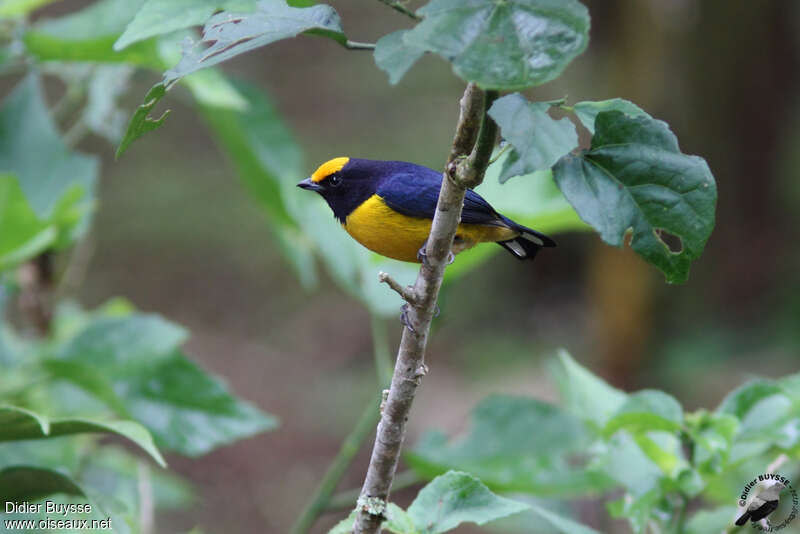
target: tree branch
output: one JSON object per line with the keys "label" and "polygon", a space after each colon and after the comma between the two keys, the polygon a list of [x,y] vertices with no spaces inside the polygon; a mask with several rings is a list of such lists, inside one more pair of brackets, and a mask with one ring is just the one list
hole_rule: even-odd
{"label": "tree branch", "polygon": [[379,282],[387,284],[391,289],[400,295],[402,299],[412,305],[416,301],[416,296],[413,291],[413,287],[410,286],[404,287],[395,280],[387,272],[380,271],[378,274],[378,278]]}
{"label": "tree branch", "polygon": [[455,180],[449,171],[454,162],[459,162],[455,168],[459,169],[463,160],[470,170],[469,182],[474,187],[482,181],[491,151],[490,140],[493,144],[497,127],[485,113],[497,93],[484,93],[472,83],[467,86],[462,98],[459,120],[443,180],[426,250],[427,261],[422,264],[412,292],[418,299],[408,307],[407,317],[408,325],[404,328],[390,389],[383,408],[368,469],[358,502],[357,515],[354,527],[355,534],[375,534],[379,532],[387,500],[399,458],[407,419],[418,387],[427,370],[424,360],[425,350],[431,322],[452,244],[460,219],[467,183],[457,175]]}
{"label": "tree branch", "polygon": [[417,21],[422,20],[422,18],[415,13],[404,6],[400,1],[396,0],[379,0],[380,2],[397,11]]}
{"label": "tree branch", "polygon": [[46,250],[19,267],[18,276],[20,286],[19,305],[22,314],[33,327],[39,337],[45,337],[49,334],[53,314],[52,305],[52,292],[54,276],[53,253]]}

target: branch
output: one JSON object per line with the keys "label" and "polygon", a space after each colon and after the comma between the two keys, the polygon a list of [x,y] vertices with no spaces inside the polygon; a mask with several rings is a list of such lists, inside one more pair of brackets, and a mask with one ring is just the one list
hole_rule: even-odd
{"label": "branch", "polygon": [[343,46],[348,49],[355,50],[373,50],[376,48],[376,44],[370,43],[359,42],[347,40]]}
{"label": "branch", "polygon": [[412,305],[416,302],[417,298],[411,286],[404,287],[395,280],[387,273],[380,271],[378,274],[378,279],[380,283],[385,283],[402,298],[407,302]]}
{"label": "branch", "polygon": [[459,222],[466,192],[465,181],[453,179],[449,170],[453,163],[465,161],[470,171],[470,183],[474,187],[482,181],[491,151],[490,140],[493,144],[497,127],[485,113],[497,93],[484,94],[472,83],[467,86],[461,101],[460,116],[442,184],[426,250],[427,261],[422,264],[412,292],[417,298],[407,309],[407,325],[403,331],[391,385],[382,412],[368,469],[358,502],[357,516],[354,527],[355,534],[375,534],[379,532],[386,504],[399,458],[407,419],[421,379],[427,372],[424,358],[429,330],[452,244]]}
{"label": "branch", "polygon": [[396,0],[379,0],[380,2],[397,11],[417,21],[422,20],[422,18],[418,15],[404,6],[400,1]]}
{"label": "branch", "polygon": [[20,288],[19,305],[22,314],[35,329],[38,337],[45,337],[49,334],[52,318],[52,293],[54,274],[52,251],[45,251],[19,267],[18,276]]}

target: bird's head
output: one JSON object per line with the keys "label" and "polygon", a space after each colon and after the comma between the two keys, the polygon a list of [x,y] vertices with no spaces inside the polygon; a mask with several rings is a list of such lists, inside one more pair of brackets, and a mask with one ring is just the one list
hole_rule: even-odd
{"label": "bird's head", "polygon": [[377,181],[381,176],[380,168],[375,165],[381,162],[345,157],[337,157],[324,163],[309,177],[296,184],[300,188],[317,192],[325,199],[336,217],[340,222],[344,223],[347,216],[357,207],[375,193]]}

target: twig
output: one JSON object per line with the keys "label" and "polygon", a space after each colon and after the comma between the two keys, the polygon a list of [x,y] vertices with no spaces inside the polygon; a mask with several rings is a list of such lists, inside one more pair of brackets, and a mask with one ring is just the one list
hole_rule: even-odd
{"label": "twig", "polygon": [[52,317],[53,258],[52,252],[45,251],[21,266],[18,271],[18,276],[20,287],[19,306],[23,315],[34,328],[38,336],[45,337],[49,334]]}
{"label": "twig", "polygon": [[379,0],[380,2],[397,11],[417,21],[422,20],[422,18],[418,15],[404,6],[400,1],[396,0]]}
{"label": "twig", "polygon": [[137,463],[137,486],[139,501],[139,530],[140,534],[152,534],[154,530],[154,511],[153,490],[149,467],[145,462],[141,461]]}
{"label": "twig", "polygon": [[407,302],[412,305],[417,301],[417,297],[414,293],[412,285],[404,287],[395,280],[387,273],[380,271],[378,274],[378,279],[380,283],[385,283],[393,290],[397,293]]}
{"label": "twig", "polygon": [[765,472],[768,474],[774,473],[784,464],[790,459],[786,454],[781,453],[773,462],[768,465]]}
{"label": "twig", "polygon": [[[407,317],[408,326],[404,327],[391,385],[377,430],[377,434],[365,480],[359,497],[354,534],[377,534],[384,518],[383,514],[400,454],[407,419],[418,387],[427,370],[424,357],[430,325],[453,241],[460,219],[467,183],[471,188],[481,183],[493,146],[488,146],[490,137],[493,145],[497,127],[485,113],[497,93],[484,94],[472,83],[467,86],[461,101],[461,110],[452,149],[447,163],[426,249],[427,261],[422,264],[413,289],[418,301],[408,307]],[[462,176],[461,161],[465,165]]]}
{"label": "twig", "polygon": [[[331,497],[326,512],[330,512],[342,510],[352,510],[353,504],[357,499],[360,493],[360,488],[353,489],[341,492]],[[414,471],[408,470],[395,475],[391,490],[396,491],[418,484],[424,480]]]}
{"label": "twig", "polygon": [[358,42],[347,40],[344,44],[345,48],[353,50],[374,50],[377,44],[371,43]]}

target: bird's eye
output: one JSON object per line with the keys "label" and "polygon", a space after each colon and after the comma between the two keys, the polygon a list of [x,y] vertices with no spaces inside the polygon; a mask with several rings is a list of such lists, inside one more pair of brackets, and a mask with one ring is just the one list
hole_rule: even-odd
{"label": "bird's eye", "polygon": [[342,180],[340,176],[335,174],[329,178],[329,182],[331,186],[335,187],[339,186],[342,182]]}

